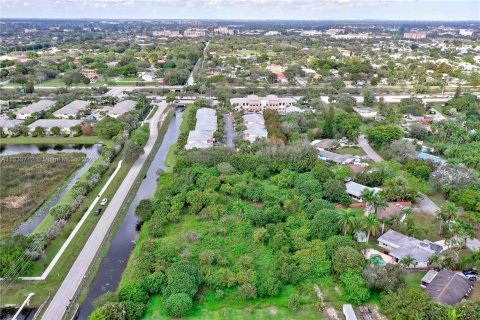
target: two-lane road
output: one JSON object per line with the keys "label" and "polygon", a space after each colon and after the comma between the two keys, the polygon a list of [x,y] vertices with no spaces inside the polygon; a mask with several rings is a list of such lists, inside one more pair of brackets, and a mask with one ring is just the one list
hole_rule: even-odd
{"label": "two-lane road", "polygon": [[107,235],[126,197],[133,186],[136,179],[143,167],[148,156],[151,152],[156,140],[158,136],[158,124],[162,114],[168,104],[163,103],[157,110],[153,117],[149,120],[150,126],[150,134],[149,139],[144,149],[145,153],[139,157],[133,165],[104,212],[86,243],[66,277],[47,308],[42,318],[46,320],[61,319],[66,311],[85,277],[92,262],[101,248],[102,243]]}

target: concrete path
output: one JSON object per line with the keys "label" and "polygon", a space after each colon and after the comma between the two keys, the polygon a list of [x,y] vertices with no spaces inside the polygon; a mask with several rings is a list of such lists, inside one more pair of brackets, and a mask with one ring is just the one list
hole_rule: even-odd
{"label": "concrete path", "polygon": [[234,141],[234,134],[235,132],[233,124],[233,118],[231,114],[224,114],[225,131],[226,135],[226,146],[230,148],[235,148]]}
{"label": "concrete path", "polygon": [[139,157],[133,165],[112,199],[109,205],[103,214],[66,277],[47,308],[42,318],[46,320],[57,319],[61,319],[68,309],[71,300],[74,299],[75,295],[87,273],[92,262],[101,248],[102,243],[107,235],[126,197],[133,186],[136,179],[144,165],[146,160],[152,149],[158,136],[158,123],[161,116],[167,105],[165,102],[149,121],[151,123],[149,140],[144,148],[145,153]]}
{"label": "concrete path", "polygon": [[358,144],[371,159],[376,162],[380,162],[384,161],[382,157],[370,146],[367,140],[364,135],[360,135],[358,138]]}

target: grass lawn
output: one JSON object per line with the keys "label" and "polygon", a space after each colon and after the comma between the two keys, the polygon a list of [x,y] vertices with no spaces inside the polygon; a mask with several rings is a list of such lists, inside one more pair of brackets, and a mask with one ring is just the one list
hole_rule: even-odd
{"label": "grass lawn", "polygon": [[416,288],[420,286],[421,279],[425,276],[426,272],[408,272],[406,278],[406,288],[408,289],[412,288]]}
{"label": "grass lawn", "polygon": [[361,148],[357,147],[345,147],[334,150],[335,153],[346,155],[344,154],[356,155],[361,156],[366,155],[364,151]]}
{"label": "grass lawn", "polygon": [[[61,284],[96,225],[100,217],[91,214],[86,220],[74,240],[69,245],[64,255],[59,260],[45,281],[16,281],[7,286],[0,287],[0,295],[2,298],[2,304],[15,304],[20,305],[24,300],[28,293],[33,292],[35,293],[31,301],[31,306],[38,306],[47,298],[49,291],[53,295]],[[100,182],[89,194],[84,202],[79,209],[71,218],[64,230],[65,232],[51,244],[46,253],[46,257],[35,263],[31,275],[40,275],[58,251],[82,216],[115,169],[120,157],[118,157],[112,164],[111,168],[102,178]],[[106,191],[104,196],[111,199],[129,171],[130,165],[124,164],[119,172]]]}
{"label": "grass lawn", "polygon": [[[2,213],[0,217],[1,228],[0,237],[6,236],[14,231],[22,222],[27,220],[32,215],[58,190],[62,188],[70,176],[79,168],[83,165],[85,156],[83,153],[53,154],[29,154],[27,157],[33,161],[14,161],[18,156],[8,156],[3,159],[12,159],[14,160],[2,162],[2,173],[0,176],[0,191],[1,205],[0,209]],[[67,156],[76,161],[58,162],[53,162],[48,160],[58,159],[61,156]]]}
{"label": "grass lawn", "polygon": [[170,171],[173,166],[175,165],[176,161],[175,151],[177,146],[176,142],[175,144],[172,144],[169,150],[165,161],[165,165],[169,167],[168,171]]}
{"label": "grass lawn", "polygon": [[425,229],[427,231],[426,233],[427,239],[433,241],[437,241],[442,239],[438,234],[439,227],[439,223],[435,218],[434,216],[425,213],[413,212],[412,215],[415,219],[416,225],[420,227]]}
{"label": "grass lawn", "polygon": [[31,144],[94,144],[102,142],[108,146],[111,145],[111,141],[105,140],[98,136],[88,136],[70,137],[72,136],[66,138],[57,136],[35,137],[28,136],[28,137],[19,136],[14,138],[9,137],[7,138],[2,138],[0,141],[0,145],[8,145]]}

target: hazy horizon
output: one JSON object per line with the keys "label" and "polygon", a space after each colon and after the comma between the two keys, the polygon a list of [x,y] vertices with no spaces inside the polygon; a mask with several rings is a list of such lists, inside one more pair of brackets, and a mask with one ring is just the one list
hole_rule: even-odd
{"label": "hazy horizon", "polygon": [[347,0],[187,0],[38,0],[34,1],[26,0],[0,0],[1,10],[1,19],[97,19],[130,20],[236,20],[253,21],[257,20],[312,21],[356,21],[367,20],[390,21],[478,21],[480,17],[480,1],[466,0]]}

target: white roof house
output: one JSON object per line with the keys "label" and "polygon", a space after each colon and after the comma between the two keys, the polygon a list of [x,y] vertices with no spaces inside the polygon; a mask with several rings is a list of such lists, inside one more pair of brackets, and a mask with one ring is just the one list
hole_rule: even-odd
{"label": "white roof house", "polygon": [[11,131],[11,129],[17,126],[22,124],[25,121],[14,119],[15,120],[4,119],[0,119],[0,128],[2,128],[4,134],[9,134]]}
{"label": "white roof house", "polygon": [[263,115],[255,113],[249,113],[244,115],[243,116],[244,123],[247,127],[248,126],[251,124],[259,124],[264,126],[265,122]]}
{"label": "white roof house", "polygon": [[45,128],[47,132],[50,132],[50,129],[54,127],[59,127],[62,134],[63,133],[71,133],[71,132],[70,128],[81,124],[81,120],[58,119],[41,119],[36,121],[28,126],[29,131],[32,132],[34,131],[36,127],[41,127]]}
{"label": "white roof house", "polygon": [[268,136],[268,131],[263,127],[257,124],[247,127],[247,130],[244,130],[244,139],[253,142],[258,139],[266,139]]}
{"label": "white roof house", "polygon": [[352,109],[356,112],[362,117],[365,118],[375,118],[377,115],[377,111],[371,108],[360,108],[356,107]]}
{"label": "white roof house", "polygon": [[31,104],[18,110],[16,113],[17,117],[17,119],[24,120],[32,116],[32,114],[38,112],[45,111],[51,108],[56,102],[51,100],[41,100],[39,101]]}
{"label": "white roof house", "polygon": [[372,188],[352,181],[345,183],[347,193],[353,198],[359,201],[362,201],[361,196],[362,192],[365,190],[371,190],[375,193],[382,191],[382,189],[377,187]]}
{"label": "white roof house", "polygon": [[60,109],[54,112],[53,115],[58,118],[62,118],[67,119],[71,117],[76,117],[79,111],[85,110],[88,106],[89,102],[81,100],[76,100],[66,105]]}
{"label": "white roof house", "polygon": [[352,155],[344,154],[346,155],[339,154],[332,152],[324,150],[318,150],[318,154],[320,158],[320,159],[325,160],[332,161],[338,164],[347,164],[353,162],[356,158]]}
{"label": "white roof house", "polygon": [[189,132],[189,134],[185,148],[186,149],[188,150],[196,148],[202,149],[207,148],[209,148],[213,146],[213,132],[209,130],[193,130]]}
{"label": "white roof house", "polygon": [[135,106],[136,106],[137,102],[132,100],[125,100],[118,103],[106,113],[113,118],[116,118],[124,114],[133,110],[134,110]]}
{"label": "white roof house", "polygon": [[188,136],[187,143],[185,147],[187,150],[196,148],[200,149],[209,148],[213,146],[214,139],[213,138],[213,134],[218,128],[216,112],[214,109],[208,108],[199,108],[196,113],[196,123],[195,130],[190,131]]}

